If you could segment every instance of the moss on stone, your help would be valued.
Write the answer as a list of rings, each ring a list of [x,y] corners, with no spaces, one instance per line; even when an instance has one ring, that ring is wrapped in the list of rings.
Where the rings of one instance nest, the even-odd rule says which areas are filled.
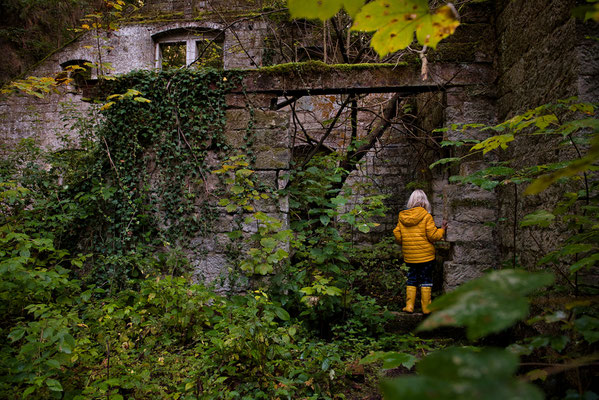
[[[185,19],[184,12],[164,13],[156,12],[149,14],[136,14],[127,18],[127,19],[120,22],[122,24],[147,24],[161,22],[159,23],[179,21]]]
[[[334,71],[347,72],[365,70],[373,70],[381,68],[386,68],[398,66],[404,66],[408,63],[373,63],[351,64],[329,64],[319,61],[309,61],[307,62],[287,63],[264,67],[258,69],[259,72],[269,74],[285,74],[302,73],[306,74],[319,73]]]

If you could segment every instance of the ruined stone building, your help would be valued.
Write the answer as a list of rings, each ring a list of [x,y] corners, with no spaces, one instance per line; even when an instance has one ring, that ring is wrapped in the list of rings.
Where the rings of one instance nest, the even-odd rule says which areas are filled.
[[[427,167],[431,162],[453,155],[439,141],[460,139],[460,131],[435,131],[460,123],[492,124],[541,104],[572,96],[591,101],[599,99],[599,45],[587,36],[597,36],[596,22],[585,23],[570,16],[575,0],[499,0],[455,2],[462,21],[456,32],[427,53],[428,77],[423,80],[419,55],[408,50],[379,64],[368,47],[340,49],[350,41],[334,40],[343,26],[289,21],[283,3],[260,0],[229,2],[218,0],[147,0],[143,8],[132,14],[115,31],[107,32],[106,48],[99,49],[92,32],[80,37],[43,61],[31,74],[38,76],[56,75],[71,65],[104,62],[115,68],[104,72],[113,76],[136,70],[182,67],[199,63],[229,69],[248,69],[244,76],[244,93],[231,93],[228,98],[227,137],[233,146],[240,146],[251,114],[241,96],[248,96],[254,107],[256,170],[264,181],[279,187],[292,159],[304,156],[325,133],[330,122],[348,96],[357,96],[357,134],[363,137],[374,128],[390,99],[399,92],[399,106],[389,127],[364,158],[365,162],[353,173],[347,184],[370,183],[370,190],[389,196],[390,213],[375,230],[378,235],[356,236],[356,240],[373,240],[392,233],[398,214],[414,187],[424,187],[432,197],[434,218],[439,226],[444,218],[449,222],[446,248],[439,251],[443,258],[443,288],[447,290],[502,264],[499,254],[517,254],[520,261],[526,264],[541,249],[526,236],[531,233],[515,227],[516,221],[544,200],[523,198],[512,186],[488,192],[473,186],[450,184],[449,175],[466,174],[481,166],[482,159],[462,163],[459,171]],[[12,97],[0,103],[0,140],[8,144],[32,136],[51,149],[60,146],[59,137],[68,129],[63,120],[65,106],[84,111],[91,103],[84,101],[99,71],[87,68],[74,79],[66,93],[42,98]],[[228,218],[224,210],[216,234],[193,242],[205,250],[201,258],[193,260],[200,274],[211,280],[227,269],[222,241]],[[346,147],[352,131],[350,110],[345,110],[323,144],[329,151]],[[515,146],[510,158],[535,158],[535,147]],[[265,211],[287,218],[288,205],[283,202]],[[275,64],[321,60],[327,64],[309,63],[272,69]],[[338,64],[357,60],[373,64],[350,67]],[[556,239],[541,237],[550,245]]]

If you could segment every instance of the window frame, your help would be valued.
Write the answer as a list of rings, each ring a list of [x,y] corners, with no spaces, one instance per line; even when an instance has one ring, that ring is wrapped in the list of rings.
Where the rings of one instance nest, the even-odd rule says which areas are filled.
[[[155,69],[162,70],[162,52],[161,45],[166,44],[170,45],[185,44],[186,52],[186,58],[185,67],[191,65],[196,59],[198,55],[198,42],[212,41],[224,47],[224,34],[221,30],[210,28],[189,27],[187,28],[178,28],[165,31],[153,36],[154,44],[154,49]]]

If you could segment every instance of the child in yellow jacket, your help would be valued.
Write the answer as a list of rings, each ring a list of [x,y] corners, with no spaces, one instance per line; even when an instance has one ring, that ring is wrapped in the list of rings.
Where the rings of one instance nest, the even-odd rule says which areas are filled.
[[[415,190],[411,195],[407,204],[407,209],[400,212],[398,218],[398,223],[393,232],[397,242],[402,245],[404,260],[409,269],[406,293],[406,307],[402,310],[411,313],[414,309],[417,287],[421,286],[421,298],[422,312],[426,314],[430,313],[428,306],[431,302],[432,276],[435,260],[435,250],[433,242],[441,240],[446,233],[447,224],[444,220],[441,228],[437,228],[431,215],[431,207],[426,195],[422,190]]]

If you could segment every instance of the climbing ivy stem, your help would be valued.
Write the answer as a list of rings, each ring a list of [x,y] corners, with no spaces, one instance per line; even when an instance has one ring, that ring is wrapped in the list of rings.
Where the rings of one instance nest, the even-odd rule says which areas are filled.
[[[122,188],[120,177],[119,173],[115,165],[111,156],[110,150],[107,142],[105,136],[102,136],[102,138],[106,148],[106,152],[110,163],[115,172],[119,186]]]

